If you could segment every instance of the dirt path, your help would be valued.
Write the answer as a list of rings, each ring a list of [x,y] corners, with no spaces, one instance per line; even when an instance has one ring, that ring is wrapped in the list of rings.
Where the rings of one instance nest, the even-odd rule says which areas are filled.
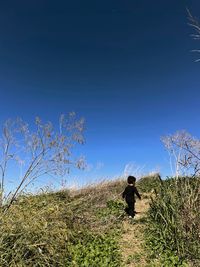
[[[138,266],[142,267],[147,265],[145,251],[143,247],[144,242],[144,238],[143,233],[144,233],[145,223],[146,213],[149,207],[149,198],[145,198],[139,202],[139,199],[136,203],[136,209],[137,213],[134,219],[130,219],[128,218],[123,221],[123,232],[122,237],[120,243],[121,251],[123,259],[125,266],[134,267]]]

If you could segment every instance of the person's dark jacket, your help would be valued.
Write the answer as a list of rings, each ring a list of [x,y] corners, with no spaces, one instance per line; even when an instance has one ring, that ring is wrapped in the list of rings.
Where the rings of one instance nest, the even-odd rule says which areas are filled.
[[[139,193],[138,192],[137,188],[134,186],[128,185],[125,189],[123,193],[122,192],[122,197],[125,198],[125,199],[127,203],[130,202],[128,203],[132,202],[135,202],[135,196],[136,194],[138,198],[141,199],[141,197]]]

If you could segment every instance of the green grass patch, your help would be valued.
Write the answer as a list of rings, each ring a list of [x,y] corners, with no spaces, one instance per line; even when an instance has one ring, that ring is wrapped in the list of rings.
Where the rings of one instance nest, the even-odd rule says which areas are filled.
[[[121,267],[121,255],[119,251],[118,244],[117,236],[113,235],[113,233],[96,235],[89,233],[81,233],[74,241],[73,245],[70,244],[70,256],[66,262],[66,266],[77,266],[77,267],[81,266],[90,267],[88,266],[99,267],[99,266],[106,267],[108,266],[113,267]]]

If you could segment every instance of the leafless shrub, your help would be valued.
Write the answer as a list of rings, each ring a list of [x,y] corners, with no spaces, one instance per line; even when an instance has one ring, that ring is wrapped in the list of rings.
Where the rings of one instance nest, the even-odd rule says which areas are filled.
[[[85,162],[83,157],[77,159],[73,157],[72,152],[73,149],[76,144],[84,144],[84,139],[83,135],[84,129],[84,119],[77,119],[76,114],[73,112],[67,116],[62,114],[59,119],[58,129],[56,129],[50,121],[45,123],[38,117],[35,118],[35,122],[33,127],[30,126],[20,118],[13,120],[7,120],[3,126],[2,137],[0,140],[1,147],[0,154],[0,198],[1,206],[5,201],[7,204],[7,209],[11,206],[16,197],[22,192],[37,178],[48,174],[49,175],[62,177],[66,175],[72,166],[74,166],[80,169],[85,167]],[[20,180],[14,192],[10,192],[9,196],[5,194],[5,182],[9,169],[9,164],[20,167],[21,171]]]
[[[179,131],[175,133],[175,134],[162,137],[161,139],[165,146],[169,154],[170,158],[170,162],[171,168],[173,175],[177,177],[180,176],[196,176],[200,175],[200,139],[194,137],[185,131]]]

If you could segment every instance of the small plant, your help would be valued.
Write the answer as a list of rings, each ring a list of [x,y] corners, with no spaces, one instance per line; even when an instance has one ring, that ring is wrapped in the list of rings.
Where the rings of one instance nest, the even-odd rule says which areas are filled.
[[[132,255],[129,255],[127,259],[126,264],[137,263],[139,263],[141,258],[141,254],[140,253],[136,253]]]
[[[120,256],[117,240],[117,238],[112,235],[108,234],[99,235],[95,235],[89,232],[82,232],[74,239],[76,240],[73,245],[70,245],[70,255],[66,262],[66,266],[83,266],[87,267],[91,266],[96,267],[100,267],[98,266],[105,267],[109,266],[112,267],[121,267],[121,254]]]

